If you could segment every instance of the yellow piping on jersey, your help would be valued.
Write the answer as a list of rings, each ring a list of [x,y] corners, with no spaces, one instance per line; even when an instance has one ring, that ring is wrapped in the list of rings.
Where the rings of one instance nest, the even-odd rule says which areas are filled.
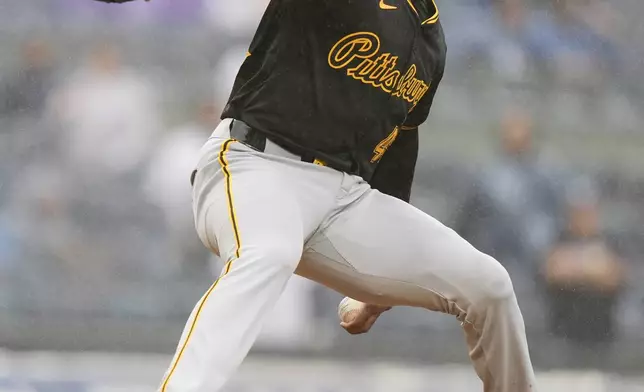
[[[240,249],[241,245],[237,221],[235,213],[231,188],[231,175],[228,166],[228,162],[225,155],[228,150],[231,143],[235,141],[234,139],[228,139],[222,146],[219,156],[219,161],[225,177],[225,186],[227,197],[229,214],[232,224],[235,236],[236,246],[234,257],[227,262],[220,277],[217,279],[204,295],[199,303],[194,317],[185,340],[178,354],[176,359],[164,381],[161,388],[161,392],[165,392],[170,379],[175,371],[190,340],[193,333],[202,310],[208,298],[222,278],[227,275],[230,271],[233,261],[237,260],[240,256]]]
[[[419,15],[419,14],[412,2],[411,0],[407,0],[408,3],[416,14],[418,17]]]
[[[436,4],[435,0],[432,0],[432,1],[435,11],[434,15],[432,15],[432,16],[421,23],[422,25],[429,24],[435,24],[439,19],[439,10]]]

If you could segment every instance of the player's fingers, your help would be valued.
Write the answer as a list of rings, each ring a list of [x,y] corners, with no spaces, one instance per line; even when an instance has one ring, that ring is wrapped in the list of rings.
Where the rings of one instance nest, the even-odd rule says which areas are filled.
[[[364,326],[367,331],[372,327],[378,318],[379,316],[379,314],[375,314],[368,319]]]
[[[378,315],[374,315],[370,317],[369,317],[364,324],[363,324],[361,329],[362,333],[365,333],[369,331],[376,321],[378,317]]]
[[[342,321],[348,324],[360,324],[365,322],[369,316],[370,314],[366,312],[363,310],[355,310],[353,311],[347,312],[347,313],[341,316],[341,321]]]
[[[352,334],[359,334],[364,332],[362,327],[363,326],[352,322],[350,323],[343,322],[339,325],[349,333]]]
[[[357,326],[348,326],[344,328],[348,333],[352,335],[356,335],[361,334],[366,332],[365,330]]]
[[[340,322],[341,327],[351,334],[360,334],[368,332],[378,318],[378,315],[369,315],[369,316],[362,318],[359,322],[355,320],[348,322]]]

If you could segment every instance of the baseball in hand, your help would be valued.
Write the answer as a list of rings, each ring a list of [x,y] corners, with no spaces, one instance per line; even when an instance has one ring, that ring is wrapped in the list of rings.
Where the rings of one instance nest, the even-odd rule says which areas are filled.
[[[364,304],[349,297],[345,297],[340,303],[338,307],[338,315],[341,321],[345,323],[348,323],[352,321],[359,315],[363,308]]]

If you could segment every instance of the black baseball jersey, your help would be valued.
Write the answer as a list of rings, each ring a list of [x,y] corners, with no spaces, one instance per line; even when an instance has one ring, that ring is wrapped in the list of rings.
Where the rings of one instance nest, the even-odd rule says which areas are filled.
[[[445,66],[446,45],[434,0],[271,0],[255,35],[246,58],[238,74],[229,100],[221,118],[235,118],[266,134],[271,140],[291,150],[313,154],[322,160],[349,159],[362,177],[369,182],[379,162],[401,133],[414,132],[426,119]],[[410,160],[416,160],[415,150]]]

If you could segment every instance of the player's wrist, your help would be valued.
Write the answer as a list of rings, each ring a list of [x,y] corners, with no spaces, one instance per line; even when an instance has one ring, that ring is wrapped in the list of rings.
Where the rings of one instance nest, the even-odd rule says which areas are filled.
[[[365,310],[367,313],[377,315],[375,314],[380,314],[391,309],[391,306],[386,306],[371,304],[366,304],[365,306]]]

